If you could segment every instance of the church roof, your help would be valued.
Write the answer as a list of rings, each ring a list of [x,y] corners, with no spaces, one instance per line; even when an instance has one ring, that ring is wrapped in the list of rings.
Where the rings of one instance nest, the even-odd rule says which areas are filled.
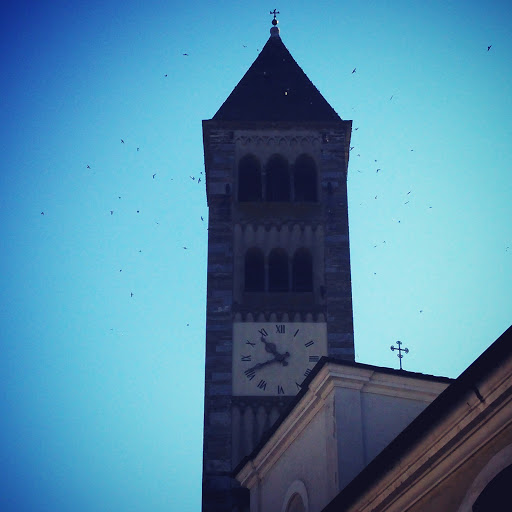
[[[293,58],[280,38],[278,29],[274,26],[271,30],[271,36],[252,65],[214,116],[213,120],[224,121],[311,121],[315,122],[342,121],[339,116],[320,93]]]
[[[482,396],[479,390],[488,389],[490,385],[485,383],[501,368],[511,364],[512,358],[512,325],[506,331],[421,413],[348,484],[321,512],[337,512],[341,510],[347,510],[354,503],[378,481],[395,468],[399,468],[400,474],[407,465],[407,456],[415,446],[425,438],[453,412],[457,405],[463,404],[463,409],[469,411],[473,408],[468,401],[468,397],[473,395],[490,410],[486,411],[483,405],[478,409],[483,416],[496,413],[496,409],[504,399],[502,394],[497,400],[495,395],[493,400],[487,390],[487,397]],[[468,430],[474,431],[478,422],[474,419],[471,423],[471,427],[459,428],[459,436]],[[509,396],[511,386],[508,386],[504,393]],[[498,375],[495,379],[502,380],[504,375]],[[492,384],[497,387],[490,387],[494,391],[498,388],[497,384]],[[443,458],[447,455],[443,448],[442,452]]]
[[[283,412],[269,429],[264,434],[252,452],[244,457],[235,468],[232,473],[234,477],[246,465],[249,460],[253,460],[271,438],[281,425],[297,406],[309,390],[310,384],[321,371],[325,365],[330,364],[348,368],[367,370],[381,374],[399,377],[411,378],[420,381],[429,381],[449,385],[453,383],[454,379],[409,371],[395,369],[367,364],[354,361],[344,360],[332,357],[322,356],[319,361],[300,385],[301,389],[291,400]]]

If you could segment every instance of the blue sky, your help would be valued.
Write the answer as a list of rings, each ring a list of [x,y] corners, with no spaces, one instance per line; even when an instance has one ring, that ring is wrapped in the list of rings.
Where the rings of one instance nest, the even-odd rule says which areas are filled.
[[[317,2],[285,1],[276,6],[260,2],[149,2],[87,1],[12,2],[3,7],[0,30],[2,52],[0,165],[2,266],[0,277],[0,466],[2,470],[0,509],[10,511],[196,511],[200,509],[207,223],[201,120],[211,118],[249,67],[269,36],[270,10],[278,8],[282,39],[300,66],[342,118],[354,120],[348,183],[356,358],[360,362],[397,368],[398,360],[388,347],[400,339],[410,350],[403,368],[424,373],[456,377],[512,323],[512,187],[511,156],[512,122],[511,11],[507,2]]]

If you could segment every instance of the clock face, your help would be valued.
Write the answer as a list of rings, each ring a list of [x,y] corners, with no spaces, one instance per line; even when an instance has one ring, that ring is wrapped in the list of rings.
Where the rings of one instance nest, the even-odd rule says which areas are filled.
[[[310,372],[321,356],[327,355],[327,332],[325,323],[292,323],[247,322],[233,324],[233,396],[285,396],[295,395],[300,389],[300,385]]]

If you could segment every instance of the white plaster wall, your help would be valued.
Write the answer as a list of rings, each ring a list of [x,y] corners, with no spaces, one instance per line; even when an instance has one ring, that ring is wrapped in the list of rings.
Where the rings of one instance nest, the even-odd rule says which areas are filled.
[[[336,400],[336,421],[339,481],[339,490],[343,489],[347,484],[421,412],[430,404],[424,400],[418,399],[410,399],[366,392],[360,390],[338,387],[335,392]]]
[[[336,454],[334,431],[333,402],[332,396],[327,399],[322,408],[277,461],[259,484],[259,491],[251,488],[251,506],[254,502],[252,496],[253,492],[259,492],[259,498],[260,504],[258,508],[251,508],[251,512],[283,512],[283,501],[290,487],[297,481],[303,482],[307,491],[308,501],[306,508],[308,512],[320,511],[337,493]]]
[[[356,475],[364,468],[364,458],[363,429],[361,403],[361,393],[359,389],[354,389],[337,387],[335,390],[335,409],[338,463],[339,483],[339,490],[346,486],[352,479]]]
[[[365,466],[377,455],[408,425],[430,404],[422,400],[411,399],[387,396],[370,393],[362,393],[361,398],[362,408],[363,426],[364,464]]]

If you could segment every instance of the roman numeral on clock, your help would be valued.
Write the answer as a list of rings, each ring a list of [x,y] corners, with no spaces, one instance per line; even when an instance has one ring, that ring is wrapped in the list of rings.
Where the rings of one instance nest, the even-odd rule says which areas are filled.
[[[318,362],[320,357],[321,356],[309,356],[309,362]]]
[[[277,333],[284,334],[285,332],[285,325],[283,324],[279,324],[281,325],[276,325],[276,329]]]
[[[282,386],[280,385],[277,386],[278,394],[278,395],[283,394],[284,394],[284,390]]]
[[[249,380],[252,380],[255,376],[255,370],[253,369],[249,369],[244,372],[246,376],[247,376]]]
[[[267,384],[265,380],[260,380],[260,381],[257,386],[259,388],[263,390],[265,390]]]
[[[306,343],[305,344],[306,347],[309,347],[313,345],[314,343],[314,341],[312,340]]]
[[[251,357],[253,356],[249,355],[245,355],[247,356],[242,355],[241,357],[241,361],[251,362],[249,361],[251,361]]]
[[[305,373],[304,371],[304,376],[306,377],[311,373],[311,369],[306,369]]]
[[[261,335],[266,337],[267,335],[268,337],[268,334],[264,328],[261,329],[257,331],[261,334]]]

